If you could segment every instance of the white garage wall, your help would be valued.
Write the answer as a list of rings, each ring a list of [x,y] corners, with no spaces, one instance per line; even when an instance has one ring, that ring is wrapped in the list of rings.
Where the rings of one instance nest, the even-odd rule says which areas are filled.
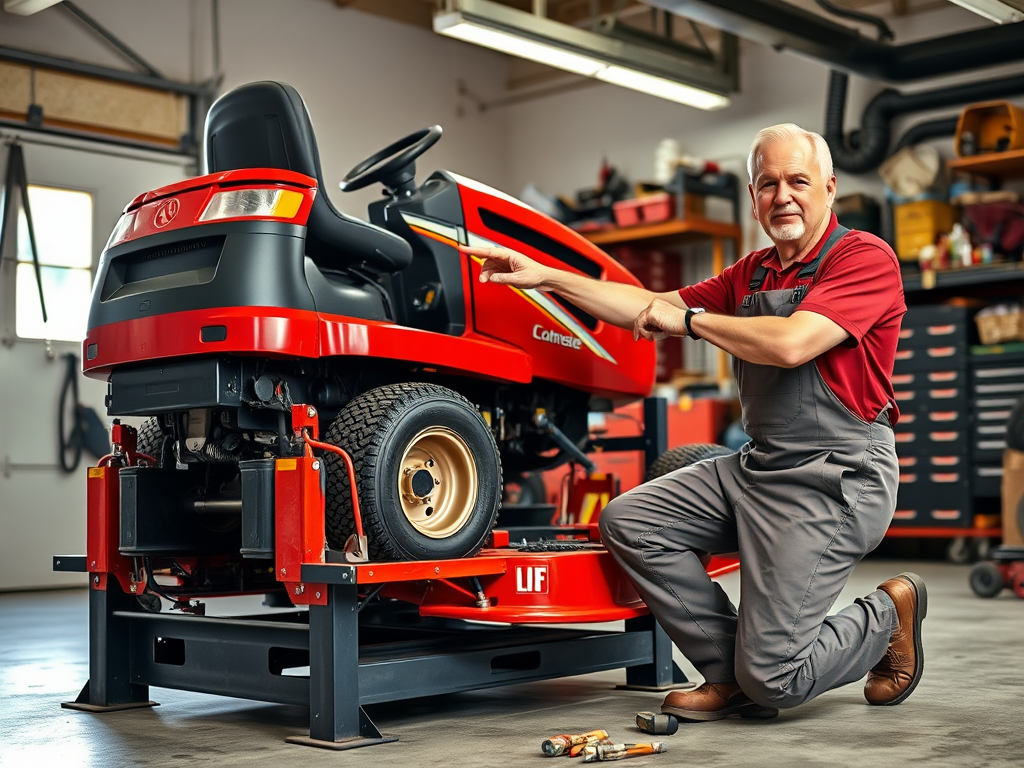
[[[462,118],[455,83],[461,78],[474,90],[497,94],[504,89],[506,59],[496,53],[453,43],[428,31],[338,7],[325,0],[221,0],[223,90],[257,79],[281,79],[294,85],[305,98],[316,129],[328,194],[338,207],[352,215],[365,216],[366,204],[377,196],[376,189],[343,196],[337,186],[344,173],[363,158],[408,133],[436,122],[446,128],[444,138],[419,163],[421,177],[438,167],[449,168],[501,187],[506,169],[504,117],[467,110]],[[51,573],[51,555],[85,551],[85,463],[74,476],[64,476],[56,470],[13,470],[7,478],[0,472],[0,590],[85,583],[82,576]],[[78,4],[170,79],[190,81],[208,78],[212,72],[208,0],[161,2],[154,0],[81,0]],[[55,463],[56,407],[63,366],[47,359],[43,342],[20,341],[12,348],[0,347],[0,386],[6,394],[0,401],[0,455],[19,465]],[[94,255],[96,259],[123,205],[140,192],[185,177],[182,169],[30,145],[25,149],[30,181],[86,189],[95,192]],[[26,18],[0,12],[0,44],[128,70],[123,59],[81,26],[66,10],[55,7]],[[103,383],[81,379],[81,400],[103,414]],[[72,351],[76,345],[59,344],[57,352]]]

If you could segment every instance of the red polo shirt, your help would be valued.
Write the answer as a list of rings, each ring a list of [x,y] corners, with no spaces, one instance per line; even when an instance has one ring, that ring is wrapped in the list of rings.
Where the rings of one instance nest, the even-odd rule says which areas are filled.
[[[867,422],[873,422],[886,404],[890,404],[889,419],[894,425],[899,417],[891,382],[896,348],[901,321],[906,309],[898,260],[889,245],[874,235],[853,230],[835,245],[819,266],[812,284],[799,306],[799,311],[811,311],[829,318],[850,334],[846,340],[816,358],[815,363],[825,383],[847,408]],[[689,306],[700,306],[714,313],[735,315],[758,266],[764,264],[769,269],[761,291],[792,289],[802,282],[796,278],[802,266],[817,256],[826,238],[838,224],[833,213],[829,225],[820,242],[801,260],[782,270],[776,247],[753,252],[727,268],[719,275],[679,291],[682,300]]]

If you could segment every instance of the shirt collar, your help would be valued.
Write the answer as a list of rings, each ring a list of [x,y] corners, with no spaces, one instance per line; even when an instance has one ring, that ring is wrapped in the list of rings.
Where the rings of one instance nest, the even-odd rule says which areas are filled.
[[[828,226],[820,239],[816,244],[803,258],[793,262],[790,266],[794,264],[806,264],[813,260],[818,254],[825,241],[832,232],[838,225],[838,221],[835,213],[830,211],[830,218]],[[767,252],[761,261],[761,265],[778,273],[782,273],[783,269],[777,248],[773,246]]]

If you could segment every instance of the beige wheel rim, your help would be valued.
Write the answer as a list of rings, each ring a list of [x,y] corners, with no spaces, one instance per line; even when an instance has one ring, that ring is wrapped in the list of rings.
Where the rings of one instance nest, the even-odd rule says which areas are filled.
[[[417,531],[431,538],[440,539],[448,537],[462,529],[471,517],[478,496],[479,480],[476,465],[470,448],[461,436],[447,428],[434,427],[422,431],[412,440],[401,459],[398,482],[402,511]]]

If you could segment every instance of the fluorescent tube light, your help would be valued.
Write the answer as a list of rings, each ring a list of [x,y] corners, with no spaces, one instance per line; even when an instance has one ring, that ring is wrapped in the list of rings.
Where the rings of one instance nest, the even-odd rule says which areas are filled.
[[[433,24],[435,32],[550,66],[705,110],[721,109],[730,103],[727,96],[699,86],[709,78],[707,72],[699,72],[692,65],[649,50],[485,0],[459,0],[449,6],[455,9],[435,16]]]
[[[434,23],[434,30],[439,33],[506,53],[585,76],[593,76],[606,67],[605,63],[548,45],[540,43],[502,31],[492,29],[464,20],[460,14],[454,13],[438,17]]]
[[[716,110],[728,106],[730,102],[727,97],[681,83],[618,66],[608,66],[596,74],[597,78],[607,82],[705,110]]]
[[[1021,10],[999,0],[950,0],[954,3],[985,18],[1000,24],[1024,21],[1024,14]]]
[[[1000,24],[1007,23],[1015,23],[1024,21],[1024,10],[1014,4],[1003,2],[999,0],[950,0],[954,3],[985,18]]]
[[[60,0],[4,0],[4,11],[13,14],[26,16],[36,13],[62,1]]]

